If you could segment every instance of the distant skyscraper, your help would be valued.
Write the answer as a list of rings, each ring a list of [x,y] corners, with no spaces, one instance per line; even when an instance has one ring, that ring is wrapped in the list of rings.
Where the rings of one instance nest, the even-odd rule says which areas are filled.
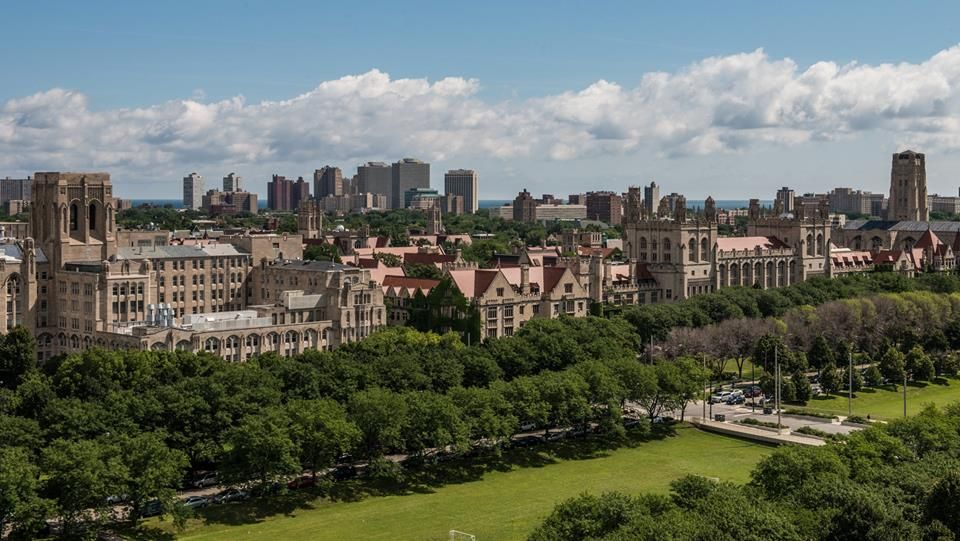
[[[649,186],[644,187],[644,206],[648,216],[653,216],[659,206],[660,196],[660,191],[659,187],[655,182],[651,182]]]
[[[587,218],[601,221],[611,226],[615,226],[621,224],[622,214],[622,199],[620,195],[616,193],[608,191],[600,192],[588,192],[586,196]]]
[[[314,193],[317,199],[321,199],[328,196],[339,196],[344,194],[344,182],[342,176],[341,168],[328,165],[314,171]]]
[[[0,180],[0,205],[4,205],[11,200],[31,201],[32,197],[31,186],[32,188],[32,178],[20,179],[12,179],[7,177]]]
[[[519,193],[513,202],[513,220],[523,222],[532,222],[536,221],[537,217],[536,211],[537,207],[537,200],[525,189]]]
[[[403,197],[405,192],[413,188],[430,188],[430,164],[414,158],[405,158],[392,164],[392,208],[403,208]]]
[[[795,205],[795,191],[787,187],[783,187],[777,191],[776,200],[780,202],[785,213],[793,213]]]
[[[386,196],[388,208],[392,205],[392,167],[384,162],[367,162],[366,164],[359,166],[357,175],[358,185],[356,188],[357,193],[364,193],[381,194]]]
[[[275,210],[294,210],[299,208],[301,202],[310,197],[309,183],[300,176],[296,181],[288,180],[283,176],[277,175],[273,175],[272,179],[268,184],[267,188],[268,192],[268,208]]]
[[[237,192],[242,191],[242,177],[232,172],[227,175],[223,177],[223,192]]]
[[[202,197],[204,192],[203,187],[203,177],[197,173],[193,172],[183,178],[183,204],[184,208],[196,210],[202,208]]]
[[[887,215],[887,220],[908,221],[925,221],[929,219],[929,210],[927,204],[927,194],[925,168],[925,155],[908,150],[893,155],[892,160],[890,192]]]
[[[444,187],[445,193],[463,197],[464,207],[464,212],[469,213],[475,213],[478,209],[478,176],[477,172],[473,170],[458,169],[456,170],[449,170],[444,176]]]

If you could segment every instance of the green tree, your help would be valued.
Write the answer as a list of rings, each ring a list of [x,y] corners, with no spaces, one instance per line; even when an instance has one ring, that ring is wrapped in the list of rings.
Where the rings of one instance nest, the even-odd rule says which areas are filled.
[[[76,533],[81,523],[105,520],[108,515],[107,497],[123,494],[128,473],[117,448],[101,441],[92,440],[70,441],[59,439],[53,441],[43,450],[41,464],[45,478],[45,492],[54,498],[56,513],[63,521],[66,533]],[[96,511],[92,516],[88,510]]]
[[[842,387],[846,388],[850,386],[852,380],[852,391],[856,392],[862,389],[864,382],[864,377],[859,370],[854,366],[851,374],[849,366],[843,368],[842,383],[841,381]]]
[[[167,509],[173,509],[176,498],[176,490],[188,465],[188,458],[184,452],[167,447],[161,434],[155,433],[143,433],[131,436],[121,435],[117,440],[120,460],[126,473],[124,494],[128,495],[132,508],[131,517],[138,517],[140,511],[146,503],[152,500],[160,500]]]
[[[811,367],[820,370],[829,365],[836,365],[836,359],[833,350],[823,335],[819,335],[814,341],[813,344],[807,354],[807,359]]]
[[[370,388],[351,395],[348,406],[349,417],[360,429],[362,436],[360,448],[366,457],[374,458],[395,450],[401,450],[404,446],[404,434],[409,421],[408,404],[401,395],[385,389],[377,388]]]
[[[801,371],[795,371],[790,378],[794,388],[796,402],[805,403],[812,398],[812,387],[805,374]]]
[[[916,381],[928,381],[934,377],[935,369],[933,361],[928,354],[926,354],[921,345],[916,345],[907,354],[904,361],[906,371],[910,374],[911,378]]]
[[[239,425],[229,431],[226,436],[227,451],[223,465],[222,472],[227,480],[241,483],[253,480],[263,485],[300,471],[299,451],[290,434],[290,420],[283,411],[277,408],[269,408],[261,413],[248,415],[240,421]]]
[[[889,346],[879,360],[879,369],[883,377],[888,380],[891,384],[896,385],[904,380],[905,370],[905,366],[904,355],[897,349],[893,346]]]
[[[872,364],[868,366],[864,374],[864,380],[865,384],[869,386],[874,387],[881,385],[883,381],[883,375],[879,368],[876,364]]]
[[[324,243],[322,244],[314,244],[308,245],[303,254],[304,260],[311,261],[330,261],[338,263],[342,263],[341,255],[339,249],[336,245]]]
[[[432,392],[409,392],[402,395],[407,406],[408,422],[404,428],[404,441],[407,452],[420,455],[429,448],[444,448],[450,445],[457,449],[464,449],[468,442],[468,427],[461,417],[461,411],[449,396]]]
[[[831,394],[838,392],[841,387],[841,376],[836,367],[833,363],[829,363],[822,368],[820,381],[821,387],[824,393]]]
[[[924,511],[928,521],[938,520],[946,526],[951,532],[960,532],[960,473],[956,470],[951,470],[944,473],[942,478],[937,481],[926,498]]]
[[[320,400],[294,400],[286,405],[287,415],[291,420],[290,430],[293,441],[299,451],[300,463],[310,468],[315,476],[318,470],[335,464],[338,456],[352,452],[363,436],[356,424],[348,420],[344,408],[333,400],[322,399]]]
[[[25,373],[32,368],[36,367],[37,357],[35,339],[29,330],[21,325],[17,325],[4,336],[0,342],[0,386],[5,386],[12,389],[18,384]]]
[[[42,527],[49,505],[39,494],[39,484],[40,470],[33,462],[30,450],[20,447],[0,448],[0,532],[5,532],[9,526],[19,538],[29,538]]]

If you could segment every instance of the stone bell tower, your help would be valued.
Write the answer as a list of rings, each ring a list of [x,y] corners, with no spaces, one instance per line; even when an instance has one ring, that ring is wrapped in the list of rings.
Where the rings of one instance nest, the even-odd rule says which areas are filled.
[[[54,268],[61,268],[66,261],[95,262],[113,259],[117,251],[115,214],[116,210],[109,173],[81,173],[37,172],[34,177],[31,213],[31,232],[34,239],[43,249]]]

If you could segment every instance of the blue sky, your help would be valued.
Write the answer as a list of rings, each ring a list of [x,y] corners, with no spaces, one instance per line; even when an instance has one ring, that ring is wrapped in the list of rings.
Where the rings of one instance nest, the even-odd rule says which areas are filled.
[[[957,98],[958,3],[814,2],[793,3],[753,2],[217,2],[30,2],[4,3],[5,29],[0,54],[0,176],[53,168],[111,170],[119,193],[135,197],[176,197],[179,176],[196,169],[211,180],[235,169],[258,189],[271,173],[306,176],[327,162],[342,166],[349,175],[359,161],[417,155],[434,162],[433,183],[440,184],[443,168],[474,167],[481,171],[481,198],[509,197],[522,187],[561,194],[600,188],[619,189],[651,179],[696,199],[711,193],[724,198],[771,197],[777,185],[789,183],[802,192],[846,185],[885,191],[890,154],[905,143],[927,152],[931,191],[956,194],[960,127],[952,125]],[[811,65],[829,61],[841,72],[826,76],[833,83],[809,83]],[[282,103],[306,95],[301,106],[258,108],[262,101]],[[872,72],[845,77],[844,67],[854,62]],[[656,71],[671,78],[663,87],[649,79]],[[773,95],[780,84],[803,87]],[[315,92],[324,82],[338,82],[336,88]],[[890,90],[862,100],[879,85]],[[448,85],[432,86],[446,78],[458,78]],[[930,62],[940,52],[950,57]]]

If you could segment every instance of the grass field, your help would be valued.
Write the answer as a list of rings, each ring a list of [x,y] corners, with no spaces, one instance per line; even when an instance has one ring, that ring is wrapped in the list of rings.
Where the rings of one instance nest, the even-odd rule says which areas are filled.
[[[409,541],[446,540],[450,528],[475,534],[479,541],[523,539],[552,509],[557,502],[584,492],[597,493],[614,490],[634,493],[667,491],[669,482],[685,474],[698,474],[743,483],[758,460],[772,451],[771,447],[702,432],[681,424],[672,435],[609,450],[581,442],[560,445],[548,453],[545,448],[524,450],[492,465],[464,470],[452,464],[443,484],[417,485],[404,494],[370,495],[355,501],[333,501],[323,498],[291,500],[267,510],[252,503],[209,508],[204,518],[191,521],[186,530],[175,534],[177,539],[196,540],[402,540]],[[147,539],[172,538],[169,523],[153,523],[158,528],[140,538]]]
[[[865,389],[855,394],[853,401],[853,414],[858,416],[885,419],[903,417],[903,387],[898,385],[896,392],[890,387],[875,389]],[[907,409],[909,416],[918,413],[924,405],[931,403],[942,406],[954,401],[960,401],[960,379],[952,378],[940,380],[942,383],[912,383],[907,386]],[[807,403],[806,409],[827,413],[846,415],[848,410],[848,402],[846,394],[816,398]]]

